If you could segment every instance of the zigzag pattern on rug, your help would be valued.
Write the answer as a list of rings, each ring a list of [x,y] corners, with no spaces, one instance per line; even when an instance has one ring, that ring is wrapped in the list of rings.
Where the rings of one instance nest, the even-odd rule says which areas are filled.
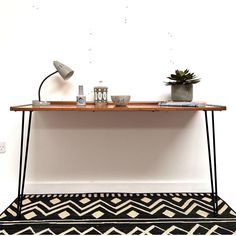
[[[23,199],[22,215],[20,220],[16,220],[17,198],[0,216],[0,234],[9,234],[13,233],[22,234],[100,234],[160,234],[164,233],[179,234],[231,234],[236,233],[236,213],[220,198],[218,198],[219,213],[217,217],[213,214],[211,193],[87,193],[85,194],[36,194],[25,195]]]
[[[154,194],[110,193],[93,193],[89,194],[62,194],[28,195],[24,196],[22,211],[23,218],[28,219],[38,218],[47,219],[62,219],[73,218],[77,219],[81,218],[86,219],[108,219],[116,217],[123,219],[129,219],[133,218],[137,219],[146,217],[150,220],[150,217],[171,218],[175,216],[180,218],[191,217],[197,218],[201,217],[205,218],[212,215],[212,200],[210,194],[186,193]],[[17,205],[15,201],[7,210],[7,213],[1,214],[0,219],[4,219],[6,217],[16,217],[16,211]],[[220,216],[229,210],[229,206],[220,199],[218,199],[219,211]],[[232,217],[236,216],[234,212],[230,209],[229,213]]]
[[[0,230],[0,235],[6,235],[14,233],[18,235],[23,234],[32,235],[30,234],[47,235],[56,235],[60,234],[65,235],[69,234],[76,235],[113,235],[117,234],[124,235],[122,234],[133,235],[144,235],[148,234],[152,235],[167,234],[179,235],[186,234],[194,235],[192,234],[208,235],[217,234],[224,235],[222,234],[230,235],[236,233],[235,228],[231,231],[228,227],[221,226],[221,223],[212,225],[213,224],[202,223],[192,224],[186,221],[184,226],[178,223],[174,224],[168,224],[158,225],[154,224],[142,225],[142,224],[129,227],[125,225],[120,225],[105,227],[94,226],[88,227],[84,227],[80,225],[72,226],[74,225],[61,225],[61,227],[49,226],[46,227],[42,230],[33,226],[24,227],[22,226],[17,226],[17,230],[12,232],[7,229],[5,230]]]

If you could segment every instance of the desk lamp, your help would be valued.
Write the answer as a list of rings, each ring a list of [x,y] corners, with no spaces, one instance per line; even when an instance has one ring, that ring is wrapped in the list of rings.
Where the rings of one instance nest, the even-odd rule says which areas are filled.
[[[46,101],[41,101],[41,88],[44,82],[50,77],[58,72],[64,80],[67,80],[73,75],[74,71],[72,69],[58,61],[54,61],[53,64],[56,69],[56,71],[48,75],[41,83],[38,90],[38,100],[34,100],[33,103],[33,105],[38,105],[40,106],[45,105],[49,105],[50,103]]]

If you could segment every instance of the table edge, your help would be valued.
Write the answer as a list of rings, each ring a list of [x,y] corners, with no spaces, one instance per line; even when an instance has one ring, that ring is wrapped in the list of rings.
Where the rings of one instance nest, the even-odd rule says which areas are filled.
[[[143,101],[131,102],[127,105],[134,106],[132,107],[116,107],[112,102],[108,102],[108,106],[102,107],[98,107],[94,106],[94,102],[87,102],[87,107],[78,107],[76,106],[76,102],[72,101],[50,101],[51,105],[49,106],[32,106],[32,104],[19,105],[10,107],[10,111],[222,111],[227,109],[226,106],[219,105],[207,104],[204,106],[191,107],[189,106],[166,106],[160,105],[160,102],[156,101]],[[113,107],[110,106],[114,105]]]

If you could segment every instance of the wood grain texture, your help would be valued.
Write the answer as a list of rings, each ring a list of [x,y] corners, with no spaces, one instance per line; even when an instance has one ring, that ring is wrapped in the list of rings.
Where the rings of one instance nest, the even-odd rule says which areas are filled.
[[[101,107],[96,107],[94,103],[95,102],[87,102],[85,107],[80,107],[76,106],[76,102],[72,101],[52,101],[50,105],[46,106],[34,106],[31,104],[12,106],[10,108],[11,111],[117,111],[115,112],[122,111],[154,111],[152,112],[159,111],[221,111],[226,110],[226,106],[216,105],[210,105],[208,104],[204,106],[198,107],[186,107],[166,106],[160,106],[160,102],[144,101],[146,102],[131,102],[125,107],[118,107],[116,106],[111,102],[108,103],[107,106]]]

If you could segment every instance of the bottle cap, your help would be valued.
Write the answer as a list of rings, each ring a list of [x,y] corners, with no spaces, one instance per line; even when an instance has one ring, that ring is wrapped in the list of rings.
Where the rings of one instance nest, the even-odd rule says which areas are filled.
[[[83,85],[79,85],[79,95],[83,95]]]

